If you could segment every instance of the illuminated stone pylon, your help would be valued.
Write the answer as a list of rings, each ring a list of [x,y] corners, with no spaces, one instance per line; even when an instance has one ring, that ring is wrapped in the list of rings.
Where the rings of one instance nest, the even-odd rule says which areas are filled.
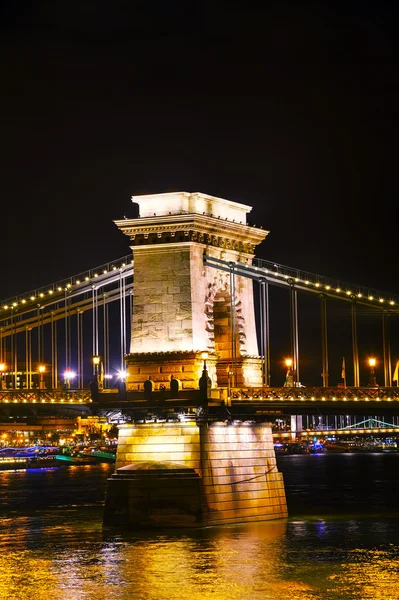
[[[227,376],[233,355],[235,367],[236,385],[261,386],[261,360],[259,356],[256,336],[252,280],[236,276],[234,290],[230,290],[230,274],[203,265],[203,253],[217,258],[251,264],[254,256],[255,248],[267,235],[267,231],[246,224],[246,217],[252,207],[201,193],[176,192],[132,197],[139,206],[140,218],[116,221],[117,227],[130,238],[134,262],[134,286],[132,331],[130,353],[127,357],[127,390],[141,390],[145,380],[151,375],[155,389],[168,384],[172,374],[184,389],[198,389],[198,381],[203,367],[202,352],[208,352],[207,366],[214,388],[227,386]]]

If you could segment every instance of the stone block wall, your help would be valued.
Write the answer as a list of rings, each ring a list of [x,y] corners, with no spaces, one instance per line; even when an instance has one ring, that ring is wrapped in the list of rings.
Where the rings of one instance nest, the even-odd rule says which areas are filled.
[[[278,472],[272,438],[271,428],[270,424],[231,424],[219,423],[198,425],[194,423],[170,423],[126,425],[120,427],[116,469],[133,464],[152,462],[167,462],[194,469],[200,477],[202,516],[202,524],[220,524],[274,519],[288,516],[282,474]]]
[[[200,471],[200,432],[198,426],[194,423],[150,423],[146,424],[128,425],[120,426],[119,430],[116,469],[134,463],[153,461],[178,463]]]
[[[156,353],[131,354],[126,357],[127,372],[128,372],[126,380],[127,389],[131,391],[142,391],[144,388],[144,382],[150,375],[154,385],[154,390],[159,390],[163,384],[168,392],[170,385],[171,376],[178,380],[180,390],[198,390],[203,367],[203,360],[201,356],[201,352],[158,352]],[[211,358],[207,361],[208,371],[211,377],[216,371],[215,360]]]
[[[214,304],[220,304],[220,297],[229,298],[229,277],[227,273],[203,266],[204,245],[196,243],[174,245],[134,247],[134,265],[135,271],[132,332],[130,354],[127,359],[127,390],[141,389],[149,374],[156,383],[168,386],[171,375],[178,371],[182,389],[194,389],[198,387],[198,380],[201,373],[200,351],[207,351],[211,355],[208,367],[213,386],[226,386],[226,363],[231,355],[230,306],[228,300],[224,300],[224,312],[214,312]],[[239,373],[237,385],[261,386],[261,371],[252,367],[253,357],[258,355],[253,304],[252,280],[237,277],[234,303],[236,314],[236,355],[239,359]],[[222,361],[222,369],[217,369],[217,361]],[[231,251],[233,260],[241,258]],[[208,251],[220,253],[213,248]]]
[[[193,329],[192,322],[193,310],[191,296],[190,247],[181,245],[174,247],[146,247],[134,249],[134,290],[132,331],[130,353],[152,352],[189,351],[193,349]]]
[[[224,261],[225,269],[229,262],[252,263],[256,247],[269,234],[265,229],[247,226],[246,215],[252,210],[250,206],[198,192],[173,192],[134,197],[140,208],[140,218],[116,221],[117,226],[131,239],[134,262],[134,300],[130,355],[139,357],[136,363],[129,357],[128,369],[133,369],[127,380],[128,385],[144,383],[145,378],[134,382],[136,376],[146,374],[140,367],[141,357],[145,354],[197,352],[207,351],[216,359],[214,373],[210,373],[214,388],[221,385],[217,378],[217,361],[227,361],[234,355],[242,360],[258,357],[258,352],[253,299],[253,284],[250,278],[234,276],[234,292],[230,288],[230,272],[204,266],[203,253]],[[255,372],[247,367],[241,369],[240,376],[244,385],[261,385],[261,378],[256,379]],[[231,296],[233,310],[229,310]],[[213,310],[218,304],[221,311]],[[133,372],[136,367],[140,372]]]
[[[257,521],[287,517],[287,508],[282,474],[278,472],[270,424],[236,424],[216,423],[208,427],[204,427],[201,432],[201,461],[202,489],[205,510],[204,519],[210,524],[219,524],[237,522]]]

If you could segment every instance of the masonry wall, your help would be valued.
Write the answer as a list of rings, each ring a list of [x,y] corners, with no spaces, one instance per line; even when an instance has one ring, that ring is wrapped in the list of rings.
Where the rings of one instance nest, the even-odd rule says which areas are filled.
[[[202,490],[206,511],[204,518],[209,524],[219,524],[236,522],[259,521],[287,517],[286,499],[282,474],[278,472],[270,424],[236,424],[216,423],[208,427],[204,427],[201,432],[201,458]]]
[[[132,333],[130,353],[155,352],[188,351],[193,349],[193,326],[192,322],[193,312],[191,297],[190,246],[181,246],[173,247],[168,245],[163,247],[134,247],[134,288]]]
[[[264,520],[280,518],[287,516],[287,510],[283,479],[277,469],[270,424],[234,424],[216,423],[211,425],[191,423],[160,423],[152,424],[124,425],[120,428],[116,468],[142,462],[154,461],[175,463],[194,468],[201,478],[201,491],[202,517],[204,524],[218,524]]]
[[[216,292],[226,290],[229,294],[229,277],[227,273],[203,265],[204,246],[199,244],[176,245],[134,247],[134,299],[133,322],[130,353],[166,351],[187,351],[214,350],[213,336],[209,335],[213,326],[208,320],[213,310],[207,311],[205,304],[207,300],[212,305]],[[258,356],[254,314],[252,280],[236,276],[236,300],[239,320],[238,327],[244,333],[240,342],[240,350],[243,355]],[[241,259],[236,252],[230,252],[232,261]],[[211,248],[210,253],[221,255],[220,251]]]
[[[183,464],[187,467],[194,468],[200,473],[200,432],[198,426],[194,423],[151,423],[147,424],[128,425],[120,426],[119,430],[116,469],[134,463],[153,461]]]
[[[223,359],[228,365],[231,354],[231,340],[225,330],[228,324],[223,328],[215,322],[213,309],[215,296],[223,294],[228,298],[230,294],[228,273],[204,266],[203,261],[204,244],[194,243],[134,247],[134,286],[133,317],[130,352],[127,362],[128,371],[127,386],[128,390],[138,390],[150,374],[156,385],[168,385],[172,373],[181,380],[181,388],[198,388],[198,379],[201,373],[200,352],[206,350],[216,359],[208,363],[213,384],[227,385],[226,367],[222,365],[218,372],[216,368],[217,361]],[[236,292],[234,300],[236,314],[237,356],[244,361],[258,354],[253,303],[252,280],[236,276]],[[250,361],[240,366],[239,385],[261,385],[261,369]],[[228,259],[245,261],[248,257],[242,257],[235,251],[222,252]],[[221,249],[208,248],[209,252],[220,257]],[[218,337],[218,352],[215,356],[215,341]],[[147,360],[152,353],[154,360]]]

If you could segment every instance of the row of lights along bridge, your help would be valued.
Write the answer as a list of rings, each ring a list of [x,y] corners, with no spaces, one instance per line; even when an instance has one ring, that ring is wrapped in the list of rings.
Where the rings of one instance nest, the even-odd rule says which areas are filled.
[[[102,387],[104,379],[112,379],[113,376],[108,374],[103,375],[101,367],[101,356],[93,356],[92,358],[94,369],[94,380]],[[40,389],[46,389],[45,374],[47,371],[46,365],[40,364],[37,367],[38,380],[37,383],[33,383],[31,387],[37,387]],[[4,363],[0,363],[0,389],[7,389],[7,386],[13,388],[12,381],[8,384],[7,379],[7,365]],[[73,381],[76,377],[76,373],[68,367],[63,372],[64,385],[65,389],[69,389],[72,387]],[[117,372],[117,379],[124,381],[126,377],[126,372],[121,370]],[[18,387],[16,378],[12,377],[15,383],[14,387]]]
[[[102,364],[100,356],[96,355],[92,357],[94,369],[94,380],[101,388],[103,385],[103,380],[112,378],[112,375],[102,374]],[[286,359],[285,364],[287,371],[284,387],[296,387],[298,384],[295,372],[292,368],[293,366],[293,359]],[[375,370],[376,364],[376,358],[368,358],[368,364],[370,368],[368,387],[378,387]],[[77,374],[68,367],[63,373],[64,379],[64,384],[65,388],[70,388],[74,378]],[[45,365],[40,364],[37,368],[39,379],[38,385],[39,389],[45,389],[46,385],[44,380],[46,369]],[[7,368],[6,363],[0,363],[0,374],[1,390],[7,387],[5,379],[5,375]],[[341,375],[343,380],[342,386],[346,387],[346,376],[344,364]],[[126,377],[126,371],[118,371],[118,379],[123,381]]]

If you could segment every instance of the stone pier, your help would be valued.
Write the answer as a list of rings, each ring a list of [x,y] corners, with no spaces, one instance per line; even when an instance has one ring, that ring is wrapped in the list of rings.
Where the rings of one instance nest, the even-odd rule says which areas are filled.
[[[153,423],[120,426],[116,471],[108,482],[105,509],[104,524],[135,527],[193,527],[275,519],[288,516],[283,479],[277,468],[270,424],[216,422],[199,424],[193,421],[182,423]]]
[[[132,198],[139,204],[140,218],[115,222],[130,239],[134,263],[133,319],[130,352],[126,358],[127,372],[127,391],[140,395],[144,387],[169,388],[172,377],[179,383],[178,398],[186,397],[185,412],[164,413],[161,423],[157,416],[146,424],[144,415],[135,422],[120,426],[116,470],[107,485],[104,524],[138,527],[180,527],[268,520],[287,516],[283,479],[277,468],[270,423],[232,421],[222,404],[223,392],[227,390],[229,373],[233,362],[235,385],[249,387],[262,386],[261,358],[258,352],[253,297],[252,280],[204,266],[204,253],[223,260],[251,264],[256,247],[269,232],[247,225],[246,216],[252,207],[200,193],[177,192]],[[189,400],[198,388],[204,364],[205,353],[211,386],[201,390],[200,402],[190,404]],[[134,406],[130,410],[134,422]],[[167,406],[166,395],[162,405]]]

